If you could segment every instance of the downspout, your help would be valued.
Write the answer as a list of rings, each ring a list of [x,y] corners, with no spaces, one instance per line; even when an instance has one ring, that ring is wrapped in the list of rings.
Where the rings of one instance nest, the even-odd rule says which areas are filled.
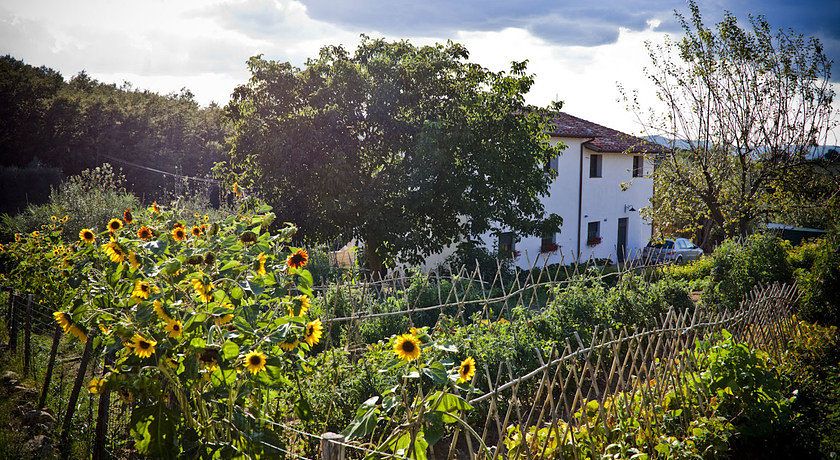
[[[581,248],[581,239],[582,217],[582,194],[583,172],[584,144],[595,139],[591,138],[580,143],[579,172],[578,211],[577,240],[577,247],[576,262],[580,262]]]

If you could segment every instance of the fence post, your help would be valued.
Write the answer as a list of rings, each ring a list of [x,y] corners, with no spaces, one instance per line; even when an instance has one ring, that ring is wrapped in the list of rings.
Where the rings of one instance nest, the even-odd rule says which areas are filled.
[[[345,460],[345,446],[342,444],[338,444],[344,442],[344,438],[342,435],[330,432],[322,434],[320,443],[321,453],[321,460]]]
[[[107,385],[100,391],[97,412],[97,418],[95,430],[95,435],[94,446],[92,454],[92,460],[102,460],[106,458],[105,451],[105,447],[107,431],[109,421],[110,399],[110,391]],[[111,351],[105,355],[103,366],[103,375],[108,372],[108,367],[114,363],[115,351]]]
[[[14,290],[10,293],[9,316],[9,341],[8,346],[10,350],[13,354],[17,354],[18,322],[16,316],[16,306],[14,301],[15,295]]]
[[[62,334],[62,331],[60,327],[56,325],[54,329],[53,339],[47,365],[47,367],[43,385],[40,396],[38,408],[41,409],[45,406],[52,375]]]
[[[88,364],[92,350],[94,334],[91,334],[85,344],[84,350],[81,358],[77,375],[69,397],[66,414],[63,421],[63,425],[59,443],[60,454],[62,459],[69,459],[71,454],[71,447],[69,439],[69,433],[72,426],[72,420],[76,407],[80,391],[83,385]]]
[[[23,373],[24,377],[28,377],[31,369],[31,325],[32,305],[33,295],[28,293],[27,297],[27,301],[25,309],[24,330],[24,352]]]
[[[7,303],[7,308],[5,314],[6,326],[9,327],[11,319],[12,308],[14,291],[12,288],[3,288],[8,294],[9,297]]]

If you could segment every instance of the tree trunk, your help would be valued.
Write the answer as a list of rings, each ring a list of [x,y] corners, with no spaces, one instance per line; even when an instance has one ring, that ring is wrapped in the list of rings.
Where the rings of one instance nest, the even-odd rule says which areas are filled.
[[[381,277],[385,275],[387,270],[384,265],[383,259],[380,255],[381,247],[381,242],[375,237],[368,236],[365,240],[364,256],[365,258],[365,266],[369,271],[371,276],[376,276]]]

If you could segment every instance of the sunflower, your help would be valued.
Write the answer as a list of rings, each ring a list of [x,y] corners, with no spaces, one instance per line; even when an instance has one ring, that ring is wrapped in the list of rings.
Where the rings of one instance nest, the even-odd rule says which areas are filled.
[[[153,202],[149,208],[149,211],[154,214],[158,214],[160,211],[160,209],[156,201],[153,201]]]
[[[320,318],[306,324],[305,335],[303,340],[310,346],[313,346],[319,342],[321,337],[323,333],[323,327]]]
[[[225,314],[220,316],[219,316],[214,319],[215,324],[220,327],[229,323],[233,320],[234,316],[233,314]]]
[[[201,236],[202,232],[201,228],[197,226],[194,226],[191,228],[191,232],[194,237],[198,237]]]
[[[183,326],[182,321],[173,319],[168,321],[164,329],[169,333],[169,337],[173,338],[177,338],[181,336],[183,331]]]
[[[404,334],[397,337],[394,345],[393,350],[398,357],[406,361],[412,361],[418,359],[421,352],[419,339],[411,334]]]
[[[213,265],[215,261],[215,256],[212,252],[208,252],[204,257],[204,263],[207,265]]]
[[[293,337],[287,337],[284,341],[279,343],[280,348],[284,351],[289,352],[295,349],[299,345],[299,340]]]
[[[234,195],[238,198],[240,198],[242,197],[242,193],[239,186],[237,182],[234,182],[232,187],[232,191]]]
[[[88,383],[87,388],[91,394],[99,394],[103,387],[107,379],[94,377]]]
[[[125,260],[126,256],[125,252],[118,243],[112,241],[102,246],[105,252],[110,258],[112,262],[117,263],[121,263]]]
[[[137,254],[134,252],[130,252],[128,256],[128,259],[132,268],[136,270],[137,269],[138,269],[141,265],[138,258],[137,259]]]
[[[258,263],[258,267],[256,273],[261,276],[265,275],[266,273],[265,267],[266,259],[267,259],[265,253],[260,253],[257,258]]]
[[[138,237],[142,240],[146,241],[150,240],[153,236],[153,234],[152,230],[148,227],[144,225],[139,228],[137,232]]]
[[[59,326],[60,326],[64,333],[69,333],[70,328],[73,324],[70,315],[64,312],[57,311],[52,314]]]
[[[130,208],[126,208],[123,214],[123,218],[126,224],[131,224],[133,221],[133,216]]]
[[[110,335],[111,331],[111,329],[101,323],[99,323],[98,326],[99,330],[105,335]]]
[[[161,301],[156,299],[153,303],[153,310],[158,317],[162,320],[166,322],[172,321],[172,319],[167,313],[164,309]]]
[[[79,327],[74,324],[69,327],[68,332],[73,335],[82,343],[86,343],[88,338],[85,332]]]
[[[179,242],[184,240],[187,238],[187,234],[184,228],[180,226],[175,226],[177,227],[174,227],[171,233],[174,240],[179,241]]]
[[[79,232],[79,238],[84,242],[89,244],[94,242],[96,238],[94,233],[91,229],[85,228]]]
[[[113,218],[108,222],[107,227],[108,231],[112,233],[113,233],[119,230],[123,227],[123,223],[120,219],[116,218]]]
[[[150,285],[147,281],[141,281],[136,281],[134,289],[132,293],[132,298],[143,299],[148,299],[152,289]]]
[[[214,287],[212,283],[204,284],[201,280],[197,279],[192,279],[191,282],[194,289],[202,301],[207,302],[212,301],[213,297],[211,292]]]
[[[300,295],[292,298],[292,302],[289,306],[289,315],[294,317],[299,316],[303,316],[307,312],[310,307],[311,303],[310,299],[305,295]]]
[[[132,338],[132,342],[128,344],[128,347],[132,348],[134,354],[141,358],[147,358],[153,355],[155,352],[156,341],[145,338],[136,332]]]
[[[306,250],[301,248],[302,249],[297,249],[294,253],[290,254],[287,259],[287,265],[292,268],[302,268],[307,264],[309,256]]]
[[[245,368],[249,371],[254,375],[260,372],[265,371],[266,367],[266,355],[259,351],[253,351],[246,354],[245,359]]]
[[[38,238],[40,236],[40,232],[36,230],[31,233],[31,237],[36,238]]]
[[[462,361],[458,369],[458,373],[459,377],[458,382],[461,383],[471,380],[475,373],[475,361],[472,357],[468,357]]]

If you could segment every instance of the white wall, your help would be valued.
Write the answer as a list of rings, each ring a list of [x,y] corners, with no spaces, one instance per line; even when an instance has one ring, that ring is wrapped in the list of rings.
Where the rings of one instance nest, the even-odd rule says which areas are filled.
[[[520,237],[516,244],[516,249],[520,254],[516,261],[517,265],[523,268],[555,263],[570,263],[576,259],[585,260],[591,258],[617,258],[618,218],[628,217],[627,252],[636,255],[647,243],[651,234],[650,225],[642,220],[639,214],[641,208],[648,205],[653,192],[651,175],[653,166],[652,160],[645,160],[644,177],[632,178],[633,155],[618,153],[602,153],[602,178],[589,178],[590,155],[599,153],[583,148],[583,178],[582,189],[579,182],[581,146],[587,139],[561,138],[567,147],[560,156],[558,163],[558,176],[549,187],[549,195],[542,198],[546,213],[557,213],[564,219],[561,230],[556,239],[559,249],[556,253],[540,254],[541,237]],[[587,223],[600,220],[602,243],[594,247],[587,247]],[[489,249],[497,246],[497,234],[487,233],[482,238]],[[578,254],[578,190],[582,190],[580,230],[580,254]],[[620,189],[622,181],[628,185],[627,190]],[[625,206],[632,207],[636,211],[629,211]]]

